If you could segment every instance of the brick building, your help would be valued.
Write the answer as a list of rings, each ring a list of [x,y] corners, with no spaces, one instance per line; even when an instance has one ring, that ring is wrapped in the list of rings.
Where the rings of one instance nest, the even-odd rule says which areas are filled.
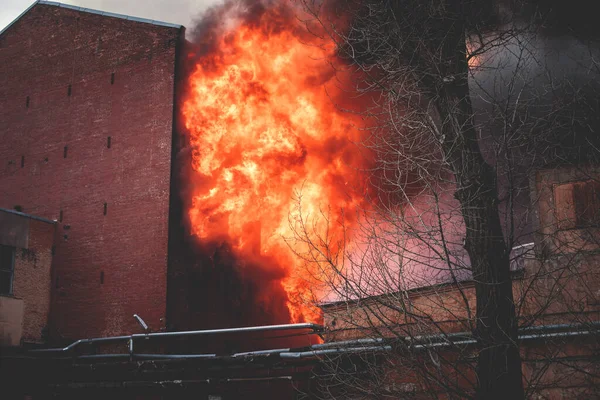
[[[52,250],[56,226],[56,222],[11,210],[0,209],[0,346],[18,346],[22,344],[41,344],[46,339],[50,308],[51,286],[50,277],[52,257]]]
[[[0,207],[22,211],[57,222],[52,265],[52,299],[49,334],[56,340],[129,333],[140,329],[131,315],[139,312],[155,331],[165,326],[167,273],[167,254],[176,64],[177,53],[185,32],[182,26],[97,11],[46,1],[37,1],[0,33],[0,159],[3,164],[0,174]]]
[[[600,392],[598,353],[600,346],[600,172],[599,166],[581,165],[541,169],[533,172],[530,181],[531,205],[534,227],[533,242],[514,248],[511,257],[513,295],[517,313],[524,385],[529,397],[550,399],[597,398]],[[385,340],[400,344],[399,350],[371,364],[380,366],[386,393],[403,398],[429,398],[434,395],[444,398],[454,390],[458,398],[465,394],[461,389],[474,387],[476,381],[474,360],[478,357],[472,333],[475,322],[476,301],[474,282],[470,278],[458,281],[448,279],[442,283],[411,288],[402,292],[390,292],[354,300],[347,299],[322,305],[328,341]],[[427,369],[439,371],[441,378],[426,373]]]

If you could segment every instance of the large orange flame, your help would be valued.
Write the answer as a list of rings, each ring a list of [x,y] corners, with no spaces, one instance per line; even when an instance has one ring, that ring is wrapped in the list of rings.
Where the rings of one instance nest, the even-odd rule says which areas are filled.
[[[275,8],[251,23],[237,21],[214,38],[214,50],[200,58],[189,78],[189,93],[183,105],[183,114],[193,150],[193,168],[203,183],[194,193],[189,211],[192,233],[202,241],[227,241],[239,256],[260,259],[264,268],[278,268],[283,271],[281,283],[287,294],[287,305],[291,322],[322,320],[317,308],[306,300],[319,300],[309,276],[316,271],[308,271],[305,264],[296,257],[283,238],[293,236],[288,216],[296,211],[297,193],[301,191],[303,214],[316,216],[324,209],[332,210],[333,218],[340,218],[343,211],[354,210],[363,199],[356,191],[356,164],[361,162],[357,150],[351,142],[359,133],[348,114],[341,113],[333,100],[341,96],[332,64],[334,46],[317,46],[314,38],[304,37],[293,15],[284,18]],[[341,225],[332,224],[328,235],[334,236],[343,234]]]

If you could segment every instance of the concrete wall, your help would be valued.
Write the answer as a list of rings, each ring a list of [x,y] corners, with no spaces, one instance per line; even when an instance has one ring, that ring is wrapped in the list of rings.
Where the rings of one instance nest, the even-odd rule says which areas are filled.
[[[165,324],[168,218],[174,103],[175,59],[182,29],[104,16],[38,3],[0,36],[0,134],[0,163],[0,207],[11,208],[19,204],[25,212],[60,221],[57,228],[53,266],[51,333],[54,338],[67,340],[84,337],[137,332],[139,327],[131,315],[139,312],[154,330]]]

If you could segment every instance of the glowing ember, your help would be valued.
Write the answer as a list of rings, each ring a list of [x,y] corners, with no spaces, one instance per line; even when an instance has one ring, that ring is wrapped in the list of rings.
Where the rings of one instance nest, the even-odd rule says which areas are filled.
[[[251,23],[237,21],[235,26],[214,38],[214,49],[200,59],[189,79],[189,94],[183,106],[183,115],[193,149],[193,170],[201,176],[202,185],[194,193],[189,214],[193,234],[205,242],[228,242],[238,256],[257,261],[261,268],[283,270],[281,284],[287,294],[287,305],[291,322],[319,322],[321,318],[317,308],[309,302],[314,300],[310,275],[317,272],[308,270],[289,248],[282,238],[292,236],[289,220],[297,205],[296,193],[302,192],[302,214],[314,216],[330,207],[334,221],[341,216],[342,209],[353,211],[363,199],[354,192],[357,175],[353,165],[360,162],[357,150],[349,141],[359,133],[346,114],[338,111],[332,99],[341,95],[335,84],[334,70],[327,61],[331,59],[331,51],[305,43],[316,38],[299,37],[301,31],[290,11],[280,7],[266,10]],[[330,236],[341,235],[340,228],[334,222]]]

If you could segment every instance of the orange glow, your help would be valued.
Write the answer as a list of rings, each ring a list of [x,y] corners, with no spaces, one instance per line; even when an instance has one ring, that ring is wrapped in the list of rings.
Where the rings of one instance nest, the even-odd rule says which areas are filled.
[[[332,46],[314,46],[311,37],[301,37],[295,17],[285,19],[275,10],[267,10],[258,22],[241,23],[216,37],[215,49],[199,59],[188,81],[189,92],[183,106],[183,116],[193,150],[192,167],[202,183],[195,191],[188,212],[193,233],[201,242],[226,241],[240,257],[259,261],[261,268],[283,270],[280,283],[287,294],[287,306],[291,322],[320,322],[322,318],[318,309],[310,301],[319,300],[310,274],[317,274],[318,266],[307,267],[293,253],[283,239],[293,236],[289,220],[297,205],[296,193],[301,192],[303,216],[317,216],[321,210],[331,210],[332,220],[329,237],[339,237],[345,232],[335,221],[359,207],[364,197],[364,193],[357,193],[358,181],[356,170],[364,161],[351,141],[359,139],[356,120],[339,111],[333,101],[344,97],[329,61],[333,60]]]

